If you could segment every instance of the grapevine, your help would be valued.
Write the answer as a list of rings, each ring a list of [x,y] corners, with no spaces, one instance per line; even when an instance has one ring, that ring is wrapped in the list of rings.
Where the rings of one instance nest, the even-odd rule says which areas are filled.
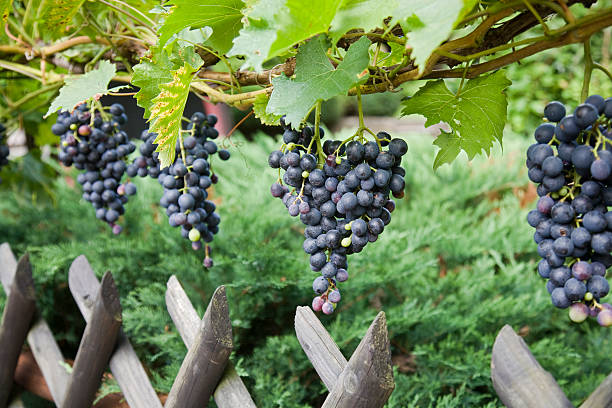
[[[538,254],[543,258],[538,265],[538,271],[541,277],[548,280],[546,286],[550,294],[553,305],[559,308],[570,308],[570,318],[578,323],[590,316],[596,317],[601,326],[612,326],[612,306],[608,303],[600,303],[610,290],[605,271],[612,266],[612,212],[608,212],[608,207],[612,206],[612,98],[605,99],[598,95],[591,95],[568,116],[562,103],[554,101],[545,106],[544,115],[549,122],[541,124],[535,131],[536,143],[530,146],[527,152],[528,175],[531,181],[538,183],[537,192],[540,197],[536,209],[529,212],[527,222],[536,229],[534,240],[538,246]]]

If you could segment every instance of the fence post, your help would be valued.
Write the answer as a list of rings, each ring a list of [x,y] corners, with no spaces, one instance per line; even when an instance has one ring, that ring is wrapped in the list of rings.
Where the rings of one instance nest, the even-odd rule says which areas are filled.
[[[329,391],[331,391],[336,383],[338,378],[346,366],[347,361],[329,334],[325,329],[310,307],[298,306],[296,311],[295,322],[295,329],[298,340],[302,348],[311,362],[317,373]]]
[[[587,399],[579,408],[595,408],[608,407],[612,406],[612,373],[605,378],[602,382],[590,395]]]
[[[491,376],[494,388],[503,404],[509,408],[519,407],[524,408],[553,407],[573,407],[557,383],[553,376],[542,368],[530,351],[523,339],[519,337],[509,325],[505,325],[500,331],[493,345],[491,365]]]
[[[69,375],[65,368],[60,363],[64,362],[64,358],[58,346],[48,325],[42,318],[38,318],[31,327],[27,337],[27,340],[36,361],[41,370],[52,396],[57,406],[61,406],[69,379]],[[4,243],[0,245],[0,280],[7,295],[10,293],[10,286],[15,274],[17,263],[8,243]]]
[[[184,342],[187,348],[191,348],[197,335],[197,331],[201,321],[195,309],[174,274],[167,282],[167,288],[165,298],[168,311]],[[214,395],[215,402],[219,408],[257,408],[244,384],[232,365],[231,361],[228,361],[225,371],[215,390]]]
[[[214,293],[200,324],[198,333],[189,349],[171,389],[165,404],[165,408],[195,408],[207,404],[221,377],[227,364],[233,345],[231,325],[229,317],[229,311],[224,286],[220,286]]]
[[[110,272],[105,272],[95,302],[90,320],[87,325],[78,350],[69,384],[66,393],[62,408],[90,407],[101,382],[101,378],[116,343],[117,337],[121,324],[121,309],[118,292]]]
[[[116,348],[109,362],[109,366],[127,402],[131,408],[162,408],[162,404],[150,383],[147,375],[129,340],[121,328],[118,335]],[[82,255],[74,260],[69,269],[69,288],[86,322],[90,321],[96,294],[99,290],[100,284],[86,257]]]
[[[0,407],[6,406],[13,383],[14,374],[22,347],[26,339],[30,324],[36,308],[34,283],[32,277],[32,272],[28,254],[27,253],[20,258],[3,313],[0,328]]]
[[[393,391],[395,386],[391,361],[390,347],[386,323],[386,318],[384,312],[379,312],[362,340],[353,354],[328,395],[322,407],[323,408],[382,408],[385,404]]]

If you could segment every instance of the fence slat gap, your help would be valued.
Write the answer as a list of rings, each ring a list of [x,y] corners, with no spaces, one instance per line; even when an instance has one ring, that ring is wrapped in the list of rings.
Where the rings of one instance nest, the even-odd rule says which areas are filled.
[[[69,374],[61,364],[65,360],[58,346],[48,325],[44,319],[38,317],[30,329],[27,340],[36,361],[44,377],[51,394],[57,406],[61,406],[66,388],[69,380]],[[7,242],[0,245],[0,280],[6,293],[10,293],[10,285],[16,272],[17,262]]]
[[[171,389],[165,404],[165,408],[193,408],[200,407],[208,402],[216,387],[226,367],[233,345],[231,323],[229,317],[229,310],[224,286],[220,286],[214,293],[203,318],[196,336],[192,345],[188,350]]]
[[[385,312],[379,312],[364,337],[351,357],[325,401],[322,408],[376,408],[383,407],[389,398],[395,387]]]
[[[200,319],[196,311],[182,287],[177,278],[173,274],[168,281],[165,297],[168,311],[188,350],[194,342],[198,328],[201,323]],[[241,378],[235,370],[231,361],[228,361],[226,368],[213,396],[216,404],[220,408],[257,408]]]
[[[298,340],[302,348],[321,379],[329,391],[332,390],[338,378],[346,366],[347,361],[336,344],[323,326],[310,307],[298,306],[296,310],[295,321],[295,329]]]
[[[124,331],[120,329],[117,341],[117,346],[109,362],[109,366],[126,400],[131,408],[162,408],[162,405],[155,391],[151,385],[145,370]],[[69,269],[69,288],[86,322],[90,322],[94,301],[100,285],[92,268],[85,256],[81,255],[74,260]]]
[[[503,404],[509,408],[518,407],[533,408],[546,406],[564,408],[573,406],[561,389],[552,375],[542,368],[530,351],[523,339],[519,337],[509,325],[505,325],[500,331],[493,345],[491,365],[491,376],[494,388]]]
[[[27,253],[19,260],[2,316],[2,321],[0,325],[0,407],[6,406],[12,388],[14,375],[21,350],[26,338],[36,308],[34,283],[28,254]]]
[[[78,350],[69,384],[66,393],[62,408],[85,407],[91,406],[101,382],[102,376],[114,349],[121,324],[121,309],[118,292],[110,272],[106,272],[102,279],[92,311],[90,320],[87,325]]]

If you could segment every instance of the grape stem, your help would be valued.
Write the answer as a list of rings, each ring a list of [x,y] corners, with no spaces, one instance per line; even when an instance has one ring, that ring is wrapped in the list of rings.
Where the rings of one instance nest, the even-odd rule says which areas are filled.
[[[590,82],[593,69],[593,61],[591,53],[590,36],[585,39],[584,43],[584,61],[585,65],[584,70],[584,75],[582,89],[581,94],[581,98],[584,102],[588,96]]]

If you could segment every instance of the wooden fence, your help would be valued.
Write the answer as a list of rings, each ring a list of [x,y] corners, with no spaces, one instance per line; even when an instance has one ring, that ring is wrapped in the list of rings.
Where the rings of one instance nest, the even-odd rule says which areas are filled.
[[[87,324],[71,372],[65,369],[64,358],[47,324],[36,311],[35,291],[29,259],[27,253],[17,262],[7,243],[0,246],[0,282],[8,295],[0,326],[0,407],[21,408],[18,397],[9,402],[16,367],[23,343],[27,341],[48,387],[51,398],[58,407],[78,408],[91,406],[107,365],[115,378],[130,408],[156,408],[167,407],[194,408],[206,405],[212,395],[219,408],[256,408],[255,404],[229,359],[233,344],[228,305],[224,287],[220,286],[214,293],[202,320],[174,275],[168,280],[165,298],[167,309],[187,348],[187,352],[169,394],[160,398],[151,386],[146,373],[126,335],[121,328],[121,310],[118,293],[110,272],[105,273],[100,283],[84,255],[76,258],[69,270],[69,288]],[[309,307],[298,307],[295,316],[296,335],[304,351],[329,392],[323,404],[324,408],[384,407],[394,388],[389,341],[384,311],[377,315],[351,358],[347,361],[329,334]],[[510,408],[573,407],[551,374],[541,367],[521,337],[507,325],[500,330],[493,346],[491,364],[492,383],[501,401]],[[612,374],[610,374],[580,407],[583,408],[612,408]]]
[[[0,408],[21,406],[18,397],[11,395],[18,358],[26,341],[48,387],[51,399],[60,408],[91,407],[107,365],[116,380],[130,408],[161,408],[163,399],[154,390],[129,340],[121,328],[121,308],[118,293],[111,272],[106,272],[100,283],[85,257],[80,255],[70,266],[68,280],[70,290],[87,324],[70,373],[66,368],[62,354],[49,327],[36,310],[35,291],[29,259],[27,253],[17,262],[8,244],[1,244],[0,249],[0,280],[7,296],[0,329]],[[219,408],[256,408],[255,404],[229,359],[233,344],[228,304],[224,287],[220,286],[214,293],[201,320],[176,277],[172,275],[167,284],[166,307],[187,348],[187,353],[163,406],[169,408],[192,408],[205,406],[212,396]],[[384,311],[378,314],[350,359],[346,360],[333,340],[309,307],[297,307],[295,319],[296,334],[303,349],[329,392],[323,404],[325,408],[383,407],[395,387],[392,370],[389,340]]]

